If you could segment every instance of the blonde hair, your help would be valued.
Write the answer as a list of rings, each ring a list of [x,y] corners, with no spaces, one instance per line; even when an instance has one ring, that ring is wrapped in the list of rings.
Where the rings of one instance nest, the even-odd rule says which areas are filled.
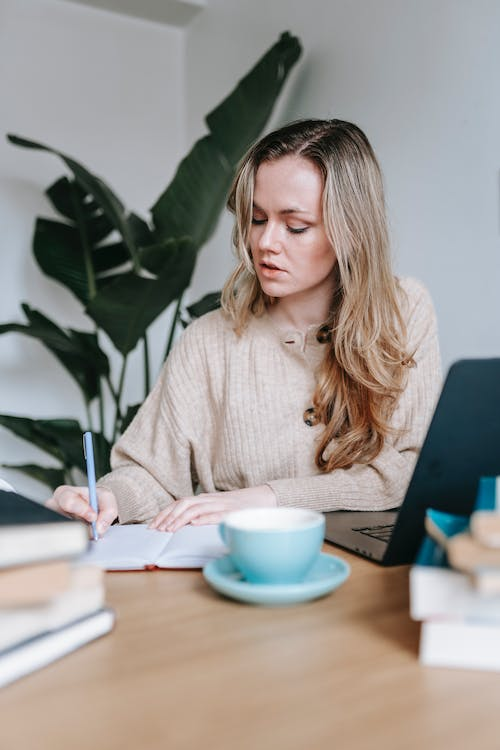
[[[251,314],[259,316],[275,301],[262,291],[253,267],[249,244],[253,207],[253,194],[256,172],[261,163],[292,155],[308,159],[319,169],[323,179],[322,211],[325,230],[337,257],[335,269],[336,283],[328,319],[318,331],[318,339],[326,344],[324,357],[317,371],[317,384],[309,411],[309,423],[323,423],[324,429],[319,440],[315,460],[319,469],[326,472],[373,460],[381,450],[388,435],[392,432],[390,421],[397,399],[404,387],[407,367],[414,364],[412,355],[406,351],[406,327],[401,307],[404,301],[403,291],[392,274],[382,175],[375,155],[365,135],[356,125],[339,120],[305,120],[290,124],[266,136],[252,147],[241,162],[228,199],[228,208],[236,215],[232,240],[239,263],[223,289],[222,306],[232,318],[237,332],[241,334]]]

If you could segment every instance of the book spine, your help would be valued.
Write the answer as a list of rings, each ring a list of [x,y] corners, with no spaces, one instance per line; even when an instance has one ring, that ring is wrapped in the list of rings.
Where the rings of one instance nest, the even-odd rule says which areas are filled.
[[[457,618],[476,617],[493,622],[500,623],[500,596],[489,596],[476,589],[466,575],[450,569],[421,566],[414,566],[410,572],[410,616],[416,621],[438,618]]]
[[[421,627],[421,631],[419,657],[422,664],[430,666],[485,670],[490,671],[500,671],[500,627],[479,623],[470,623],[424,622]]]
[[[61,629],[24,642],[2,654],[0,658],[0,688],[30,673],[39,669],[68,654],[85,644],[107,633],[112,629],[114,622],[114,612],[108,608],[103,608],[95,614],[72,623]]]

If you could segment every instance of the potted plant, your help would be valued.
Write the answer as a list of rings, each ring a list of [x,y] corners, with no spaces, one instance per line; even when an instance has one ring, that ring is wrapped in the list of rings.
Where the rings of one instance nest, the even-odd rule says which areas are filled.
[[[156,201],[147,220],[128,210],[112,189],[100,178],[70,156],[48,146],[10,134],[7,139],[17,146],[50,152],[61,158],[69,172],[49,187],[45,194],[62,219],[36,218],[32,252],[41,270],[71,291],[89,319],[92,329],[83,331],[62,327],[26,303],[21,306],[27,321],[0,324],[0,333],[16,332],[38,339],[59,361],[79,386],[86,408],[87,424],[83,427],[75,418],[35,419],[16,415],[0,414],[0,424],[52,456],[58,465],[49,467],[32,464],[7,465],[51,486],[75,482],[74,470],[84,471],[81,434],[86,428],[93,431],[98,475],[109,470],[110,445],[129,423],[141,404],[126,405],[121,401],[129,354],[142,342],[144,365],[144,395],[151,387],[148,328],[167,307],[173,306],[172,322],[164,350],[167,357],[180,319],[183,295],[190,282],[198,252],[213,232],[240,158],[264,128],[289,72],[301,54],[300,41],[286,31],[221,103],[205,117],[209,133],[198,140],[180,164],[170,184]],[[196,317],[219,303],[216,292],[187,308],[189,314]],[[113,373],[101,333],[105,332],[122,359],[119,372]],[[112,425],[105,425],[105,403],[111,399],[114,416]]]

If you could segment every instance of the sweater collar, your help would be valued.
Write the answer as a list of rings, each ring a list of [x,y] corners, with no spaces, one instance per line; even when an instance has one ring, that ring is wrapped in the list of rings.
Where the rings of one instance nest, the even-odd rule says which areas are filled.
[[[321,325],[315,324],[308,326],[306,330],[302,331],[291,328],[282,328],[278,327],[266,310],[264,314],[255,320],[259,322],[260,326],[274,337],[283,346],[288,349],[298,350],[304,353],[306,349],[311,350],[321,349],[321,354],[324,350],[323,343],[325,342],[318,339],[318,333],[321,329]]]

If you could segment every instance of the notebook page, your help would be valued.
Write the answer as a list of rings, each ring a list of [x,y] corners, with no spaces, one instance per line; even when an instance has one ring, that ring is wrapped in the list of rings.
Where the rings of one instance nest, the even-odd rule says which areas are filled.
[[[169,543],[157,561],[158,567],[171,568],[201,568],[210,560],[223,555],[228,551],[221,539],[217,525],[192,526],[188,525],[173,534]]]
[[[90,542],[88,551],[79,560],[83,562],[96,565],[107,570],[127,570],[142,569],[149,565],[155,565],[157,560],[172,538],[173,534],[149,529],[146,524],[134,524],[130,525],[115,525],[110,527],[103,537],[96,541]]]

